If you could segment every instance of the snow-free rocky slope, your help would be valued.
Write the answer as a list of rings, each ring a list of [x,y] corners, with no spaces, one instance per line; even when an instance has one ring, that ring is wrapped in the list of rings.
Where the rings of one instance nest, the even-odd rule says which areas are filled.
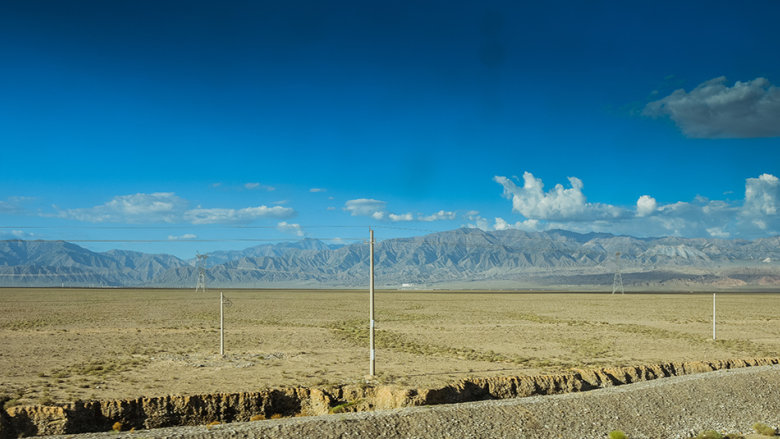
[[[511,230],[488,232],[477,229],[464,228],[419,237],[391,239],[378,242],[375,247],[377,285],[389,287],[458,287],[465,288],[498,287],[509,288],[565,286],[611,285],[618,251],[625,284],[630,287],[655,288],[774,286],[780,285],[780,237],[748,240],[664,238],[639,238],[596,233],[582,234],[560,230],[534,233]],[[155,255],[119,250],[96,253],[65,241],[0,241],[0,286],[129,286],[194,287],[198,275],[195,263],[164,254]],[[240,251],[224,251],[209,253],[207,279],[208,285],[227,287],[360,287],[368,282],[369,248],[364,242],[335,248],[315,239],[305,239],[298,242],[256,246]]]

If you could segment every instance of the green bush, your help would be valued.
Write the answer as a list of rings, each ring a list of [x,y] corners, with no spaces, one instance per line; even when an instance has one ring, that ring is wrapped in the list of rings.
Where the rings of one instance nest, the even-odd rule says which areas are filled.
[[[359,399],[357,400],[343,403],[330,408],[329,410],[329,414],[345,413],[353,410],[351,409],[364,401]]]
[[[723,436],[721,434],[714,430],[705,430],[695,437],[695,439],[723,439]]]
[[[620,430],[612,430],[608,435],[608,439],[628,439],[628,437],[625,432],[624,432]]]

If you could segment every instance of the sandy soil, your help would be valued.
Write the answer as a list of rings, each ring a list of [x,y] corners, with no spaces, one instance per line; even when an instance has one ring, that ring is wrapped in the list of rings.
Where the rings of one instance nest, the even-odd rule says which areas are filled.
[[[302,291],[224,290],[234,305],[226,310],[226,358],[219,357],[219,292],[196,293],[191,290],[156,290],[0,289],[0,392],[12,397],[12,404],[34,404],[89,399],[124,398],[154,395],[246,391],[272,386],[340,384],[363,381],[368,370],[368,294],[364,291]],[[518,294],[379,291],[376,298],[378,383],[430,386],[469,376],[532,375],[590,366],[628,366],[660,362],[777,356],[780,351],[780,294],[718,293],[718,341],[712,341],[712,294]]]

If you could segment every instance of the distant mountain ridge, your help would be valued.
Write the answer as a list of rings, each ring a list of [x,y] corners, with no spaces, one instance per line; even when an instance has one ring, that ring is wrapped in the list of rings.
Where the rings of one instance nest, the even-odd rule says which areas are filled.
[[[626,285],[647,288],[685,288],[693,286],[739,287],[743,286],[780,287],[780,237],[761,238],[754,241],[694,238],[639,238],[598,233],[581,234],[562,230],[535,232],[508,230],[488,232],[478,229],[464,228],[417,237],[389,239],[375,244],[375,264],[377,285],[389,287],[495,287],[506,288],[609,285],[617,266],[616,254],[620,252],[620,263]],[[97,253],[63,241],[0,241],[0,286],[78,285],[194,287],[198,273],[194,260],[185,261],[170,255],[156,255],[120,250]],[[368,283],[369,248],[365,242],[337,247],[313,239],[303,239],[297,242],[259,245],[238,251],[208,252],[207,284],[216,287],[361,287]]]
[[[122,250],[113,250],[102,253],[96,253],[74,244],[63,241],[35,241],[9,240],[0,242],[0,286],[51,286],[62,285],[101,286],[131,286],[148,284],[161,273],[175,267],[186,266],[188,263],[168,254],[151,254]]]

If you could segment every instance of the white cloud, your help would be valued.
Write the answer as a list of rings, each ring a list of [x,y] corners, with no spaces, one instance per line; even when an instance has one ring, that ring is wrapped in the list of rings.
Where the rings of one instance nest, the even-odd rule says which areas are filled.
[[[35,199],[35,197],[19,196],[11,196],[6,199],[6,201],[0,200],[0,214],[21,214],[26,212],[26,209],[22,205],[27,202]]]
[[[502,176],[494,179],[504,187],[504,196],[512,200],[512,210],[525,218],[513,224],[501,218],[497,218],[492,226],[475,211],[466,217],[472,222],[468,226],[491,230],[519,229],[529,231],[561,228],[578,232],[601,232],[639,236],[673,236],[726,238],[731,237],[752,238],[780,233],[780,179],[770,174],[746,179],[744,201],[710,200],[699,195],[689,202],[676,202],[662,205],[649,195],[641,195],[632,209],[604,204],[587,203],[582,192],[582,183],[577,179],[571,177],[572,187],[568,189],[559,186],[549,192],[542,192],[542,182],[528,173],[524,174],[525,185],[521,188]]]
[[[615,219],[625,214],[625,210],[613,206],[595,203],[587,203],[582,191],[583,185],[582,181],[575,177],[568,177],[571,187],[567,189],[558,183],[553,189],[546,193],[543,190],[544,186],[541,179],[537,179],[529,172],[523,172],[523,187],[518,186],[508,178],[501,176],[495,176],[493,180],[503,186],[505,198],[512,200],[513,211],[520,214],[529,219],[560,221],[587,221],[601,218],[610,219]]]
[[[768,174],[763,174],[757,178],[747,178],[745,188],[745,200],[740,214],[740,218],[743,222],[752,224],[762,230],[768,230],[777,232],[780,227],[780,180],[775,176]]]
[[[680,88],[665,98],[648,103],[642,114],[653,117],[669,116],[678,126],[686,136],[696,138],[744,138],[780,136],[780,89],[774,86],[766,79],[761,77],[745,82],[738,81],[731,87],[725,85],[726,77],[718,77],[700,84],[689,93]]]
[[[149,194],[141,193],[117,196],[105,204],[89,208],[71,209],[59,212],[59,217],[88,222],[128,222],[132,223],[165,222],[171,223],[177,221],[181,213],[187,206],[187,201],[170,192],[160,192]]]
[[[197,238],[197,235],[193,234],[184,234],[182,235],[177,235],[179,236],[174,235],[170,235],[168,236],[168,240],[192,240]]]
[[[539,231],[548,229],[547,224],[537,220],[531,219],[515,222],[514,224],[507,221],[500,217],[494,217],[494,224],[491,226],[488,220],[478,215],[472,215],[469,219],[475,222],[465,225],[465,227],[476,228],[487,231],[499,231],[513,229],[525,231]]]
[[[464,216],[467,220],[471,221],[471,223],[466,224],[465,227],[472,228],[477,228],[483,230],[491,230],[490,226],[487,220],[481,216],[479,211],[475,210],[470,210],[465,213]]]
[[[270,207],[263,205],[255,207],[251,207],[240,209],[217,208],[203,209],[195,209],[189,210],[184,213],[184,219],[194,224],[236,223],[244,222],[248,222],[258,218],[289,218],[295,214],[294,209],[286,207],[278,206]]]
[[[170,223],[189,222],[195,224],[205,224],[246,222],[259,218],[287,218],[296,214],[293,208],[277,206],[269,207],[265,205],[240,209],[218,208],[203,208],[199,206],[194,209],[188,209],[188,201],[170,192],[160,192],[150,194],[140,193],[129,195],[117,196],[105,204],[89,208],[82,208],[61,210],[57,213],[58,217],[93,223],[114,222],[139,223],[152,223],[165,222]]]
[[[10,203],[5,201],[0,200],[0,213],[14,213],[16,212],[18,208]]]
[[[373,199],[363,199],[348,200],[345,204],[344,210],[350,212],[351,216],[371,216],[377,219],[381,219],[386,206],[386,202]],[[381,213],[380,218],[376,218],[376,213]]]
[[[387,202],[374,199],[361,198],[361,199],[348,200],[345,204],[343,210],[349,212],[351,216],[367,216],[379,221],[386,220],[397,222],[406,222],[415,220],[415,216],[412,212],[402,213],[387,212]],[[456,216],[454,212],[440,210],[439,212],[426,216],[421,214],[417,214],[417,220],[422,221],[453,220]]]
[[[277,229],[282,232],[295,234],[295,235],[300,237],[304,236],[304,232],[299,224],[288,223],[284,221],[277,223]]]
[[[441,210],[433,214],[427,216],[419,215],[417,220],[429,222],[444,220],[453,220],[456,218],[456,214],[454,212]]]
[[[499,217],[495,218],[494,230],[506,230],[512,228],[512,225],[508,223],[503,219]]]
[[[8,232],[4,231],[5,230],[0,229],[0,239],[36,239],[37,235],[33,233],[26,232],[22,230],[12,230]]]
[[[308,190],[312,193],[317,193],[326,192],[326,189],[322,188],[312,188]]]
[[[244,188],[248,190],[259,190],[274,191],[276,188],[272,186],[264,185],[258,182],[249,182],[244,184]]]
[[[388,216],[389,219],[394,222],[407,221],[411,221],[414,219],[412,214],[410,213],[400,214],[396,214],[390,213]]]
[[[647,195],[643,195],[638,198],[637,204],[637,216],[643,217],[650,215],[656,211],[657,207],[657,201],[652,197]]]
[[[523,221],[517,221],[516,223],[512,224],[509,223],[502,218],[496,216],[495,221],[493,228],[495,230],[500,230],[515,229],[529,232],[536,231],[540,231],[546,229],[539,220],[532,219],[528,219]]]
[[[712,228],[707,228],[706,230],[709,235],[714,238],[720,238],[724,239],[730,237],[730,233],[724,231],[722,227],[710,227]]]
[[[472,218],[473,223],[466,224],[466,227],[472,228],[476,228],[487,231],[492,230],[488,220],[478,215]]]
[[[744,210],[751,213],[759,215],[777,215],[780,197],[780,179],[770,174],[763,174],[757,178],[748,178],[746,181],[745,199]]]

